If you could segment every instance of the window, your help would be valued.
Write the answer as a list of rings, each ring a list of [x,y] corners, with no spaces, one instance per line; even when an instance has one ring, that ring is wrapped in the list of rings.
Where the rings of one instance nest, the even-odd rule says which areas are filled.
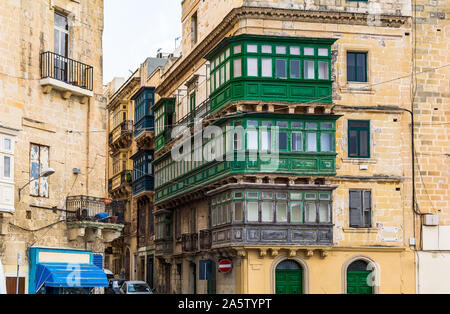
[[[286,47],[284,46],[276,46],[276,54],[286,54]]]
[[[237,222],[243,222],[243,202],[234,202],[234,221]]]
[[[347,81],[352,82],[367,82],[367,53],[363,52],[347,52]]]
[[[30,184],[30,195],[40,197],[49,197],[48,178],[44,177],[40,177],[41,172],[49,167],[49,147],[35,144],[31,144],[30,151],[30,180],[34,180]]]
[[[290,54],[293,55],[300,55],[300,47],[297,47],[293,46],[291,47],[290,48]]]
[[[272,46],[270,45],[263,45],[261,49],[262,51],[262,53],[267,53],[271,54],[272,52]]]
[[[349,158],[370,158],[370,121],[349,121],[348,128],[348,142]]]
[[[273,202],[268,202],[266,201],[262,203],[262,222],[273,222]]]
[[[303,151],[303,144],[302,133],[298,132],[293,132],[292,135],[292,151]]]
[[[280,131],[279,133],[278,140],[278,149],[282,151],[287,151],[288,149],[288,136],[287,132]]]
[[[303,218],[302,207],[300,202],[292,202],[291,205],[291,222],[294,223],[301,223],[303,222]]]
[[[258,46],[253,44],[249,44],[248,46],[247,44],[247,52],[253,53],[257,53],[258,51]]]
[[[247,212],[248,214],[247,221],[252,222],[258,222],[259,220],[258,202],[253,201],[249,201],[247,204]]]
[[[262,61],[262,77],[272,77],[272,59],[270,58],[263,58]]]
[[[307,79],[315,79],[315,74],[314,61],[309,60],[305,60],[304,63],[304,78]]]
[[[350,198],[349,202],[350,206],[349,215],[349,223],[350,227],[355,228],[371,228],[371,191],[357,190],[350,190]]]
[[[247,75],[250,76],[258,76],[258,59],[256,58],[247,58]]]
[[[258,150],[258,132],[255,130],[248,130],[247,133],[247,146],[249,150]]]
[[[55,13],[54,18],[54,52],[59,55],[66,57],[68,57],[69,30],[68,20],[66,16],[60,13]]]
[[[9,179],[12,177],[11,168],[12,166],[11,161],[11,157],[7,156],[4,156],[3,159],[3,178],[5,178]]]
[[[320,61],[318,62],[319,70],[319,79],[329,79],[329,69],[328,62]]]
[[[333,144],[333,134],[331,133],[321,133],[321,151],[324,152],[330,152],[334,151]]]
[[[192,15],[191,20],[191,39],[192,45],[196,44],[198,39],[198,23],[197,12],[196,12]]]
[[[277,222],[281,222],[283,223],[288,222],[288,214],[287,216],[288,209],[287,202],[277,202],[276,214],[276,218]]]
[[[287,77],[287,64],[286,60],[282,59],[277,59],[276,62],[276,78],[286,79]]]
[[[304,55],[307,56],[314,56],[314,48],[309,47],[305,47],[304,50]]]
[[[306,136],[306,151],[309,152],[316,152],[317,150],[317,133],[307,133]]]
[[[299,79],[300,77],[300,71],[301,73],[300,66],[300,60],[291,60],[290,65],[290,77],[293,78]]]
[[[234,70],[233,73],[234,74],[233,77],[237,78],[242,76],[242,64],[241,59],[235,59],[233,62],[234,67],[233,70]],[[239,47],[241,46],[236,46]]]

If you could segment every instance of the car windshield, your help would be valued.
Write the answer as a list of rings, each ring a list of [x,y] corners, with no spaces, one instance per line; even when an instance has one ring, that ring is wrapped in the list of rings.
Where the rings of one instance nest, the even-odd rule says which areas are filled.
[[[128,292],[150,292],[150,289],[148,285],[146,284],[142,284],[136,283],[138,284],[129,284],[128,287]]]

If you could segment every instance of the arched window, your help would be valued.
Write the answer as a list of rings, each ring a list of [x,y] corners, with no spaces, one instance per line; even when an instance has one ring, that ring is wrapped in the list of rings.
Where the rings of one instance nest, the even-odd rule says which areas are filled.
[[[374,294],[374,285],[373,274],[374,270],[372,266],[366,261],[362,260],[357,260],[348,266],[347,271],[347,294]]]
[[[303,294],[303,269],[300,264],[293,260],[286,260],[277,265],[276,271],[276,277],[275,275],[276,283],[276,294]]]

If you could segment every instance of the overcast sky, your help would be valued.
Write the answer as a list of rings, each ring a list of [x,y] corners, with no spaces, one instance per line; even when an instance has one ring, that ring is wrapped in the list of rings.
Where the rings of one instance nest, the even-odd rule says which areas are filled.
[[[121,77],[128,78],[131,74],[129,70],[134,72],[147,57],[155,57],[158,49],[163,47],[163,52],[173,52],[175,45],[175,38],[181,36],[181,0],[104,0],[105,12],[105,26],[103,38],[104,70],[104,84],[108,83],[115,77]]]

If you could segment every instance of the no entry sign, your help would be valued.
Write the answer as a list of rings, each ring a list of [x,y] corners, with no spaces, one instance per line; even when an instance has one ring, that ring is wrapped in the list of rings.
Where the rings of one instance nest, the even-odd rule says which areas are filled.
[[[219,261],[219,264],[218,268],[219,272],[223,273],[227,273],[231,271],[232,269],[232,262],[230,260],[226,259]]]

